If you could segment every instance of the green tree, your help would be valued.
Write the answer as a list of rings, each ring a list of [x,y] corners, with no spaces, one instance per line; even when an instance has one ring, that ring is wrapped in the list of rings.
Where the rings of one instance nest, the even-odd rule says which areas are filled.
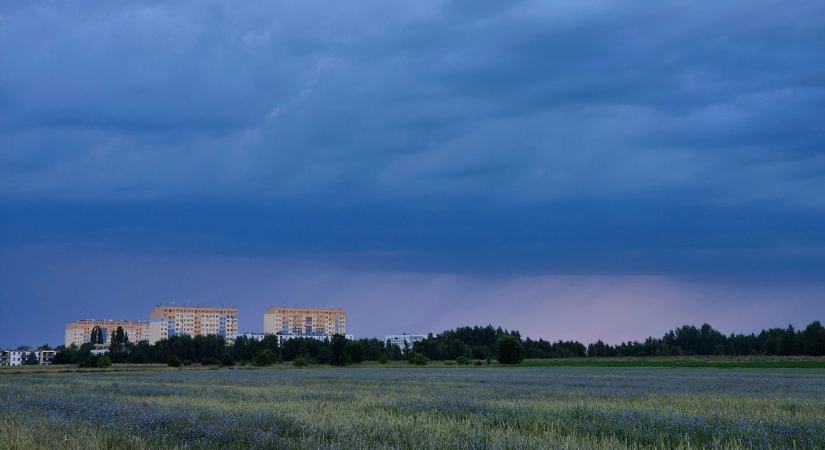
[[[793,326],[789,325],[784,334],[781,341],[781,353],[784,355],[797,355],[801,353],[800,342],[799,336],[797,332]]]
[[[298,356],[300,357],[295,358],[293,362],[294,366],[300,368],[308,366],[309,362],[307,358],[303,356]]]
[[[524,351],[520,340],[514,336],[508,335],[499,337],[497,349],[498,361],[503,364],[520,364],[524,358]]]
[[[27,354],[23,361],[24,366],[25,365],[38,365],[39,363],[39,359],[35,352],[32,351]]]
[[[119,363],[126,362],[128,347],[128,335],[122,327],[118,326],[116,330],[112,331],[110,339],[109,352],[109,356],[112,361]]]
[[[330,364],[338,366],[343,366],[352,362],[351,357],[348,351],[348,341],[343,335],[335,334],[332,338],[330,343],[331,349],[331,357]]]
[[[105,340],[104,334],[99,326],[94,326],[91,331],[90,336],[90,343],[94,345],[97,344],[103,344]]]
[[[423,353],[416,351],[412,351],[409,356],[408,360],[410,364],[419,365],[426,365],[429,361],[427,357]]]
[[[103,355],[98,358],[97,359],[96,363],[96,367],[101,368],[107,368],[112,366],[112,362],[108,356],[107,355]]]
[[[235,362],[231,354],[232,353],[226,352],[228,353],[225,353],[221,360],[220,365],[223,366],[227,367],[231,367],[235,365]]]
[[[253,364],[261,367],[270,366],[277,362],[277,354],[270,349],[266,348],[257,352],[253,358]]]
[[[814,321],[806,327],[801,336],[802,350],[806,355],[821,356],[825,355],[825,327],[823,327],[819,321]]]

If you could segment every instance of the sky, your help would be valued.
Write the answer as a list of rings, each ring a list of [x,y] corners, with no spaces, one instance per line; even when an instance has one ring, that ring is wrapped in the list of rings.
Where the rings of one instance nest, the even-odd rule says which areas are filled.
[[[621,341],[661,334],[677,325],[708,322],[728,333],[825,320],[825,5],[816,1],[665,2],[426,0],[412,2],[236,1],[0,2],[0,346],[61,344],[65,322],[85,318],[146,320],[155,304],[237,305],[241,331],[262,331],[262,313],[270,306],[339,306],[348,311],[348,331],[358,337],[434,332],[462,325],[496,324],[535,338]]]

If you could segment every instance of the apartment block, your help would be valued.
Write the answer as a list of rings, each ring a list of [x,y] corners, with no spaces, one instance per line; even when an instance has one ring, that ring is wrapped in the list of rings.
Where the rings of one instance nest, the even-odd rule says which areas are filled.
[[[237,308],[233,307],[174,306],[158,306],[150,313],[149,332],[149,342],[153,344],[160,340],[179,335],[219,335],[228,340],[234,340],[238,332]]]
[[[51,364],[57,351],[51,350],[0,350],[0,366],[19,366],[24,364],[29,355],[33,353],[37,359],[39,365],[45,365]]]
[[[264,333],[269,334],[304,336],[329,336],[335,334],[346,335],[346,312],[340,308],[311,308],[289,307],[272,307],[264,313]]]
[[[91,331],[96,326],[103,330],[104,344],[108,346],[111,335],[118,327],[122,327],[127,334],[130,341],[135,342],[149,340],[149,322],[145,321],[109,320],[84,319],[67,324],[65,330],[65,345],[68,347],[72,345],[80,346],[90,341]]]

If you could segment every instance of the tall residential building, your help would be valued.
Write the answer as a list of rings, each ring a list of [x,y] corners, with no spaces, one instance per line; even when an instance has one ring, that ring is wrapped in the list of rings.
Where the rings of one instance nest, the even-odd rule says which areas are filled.
[[[315,336],[327,336],[335,334],[346,335],[346,315],[344,310],[340,308],[309,308],[287,307],[272,307],[264,315],[264,332],[268,334]]]
[[[102,320],[86,319],[66,324],[65,332],[65,345],[68,347],[72,345],[80,346],[90,341],[91,331],[96,326],[100,328],[103,333],[104,339],[104,344],[108,345],[111,335],[118,327],[122,327],[127,334],[130,342],[136,342],[149,340],[149,322],[145,321],[109,320]]]
[[[235,340],[238,330],[237,308],[233,307],[169,306],[158,306],[150,313],[149,334],[149,342],[153,344],[160,340],[177,335],[219,335],[228,340]]]

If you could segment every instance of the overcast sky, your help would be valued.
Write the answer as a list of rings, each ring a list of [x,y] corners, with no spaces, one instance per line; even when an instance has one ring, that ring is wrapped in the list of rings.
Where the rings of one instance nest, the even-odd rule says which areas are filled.
[[[707,2],[473,1],[347,2],[303,0],[231,2],[0,2],[0,346],[62,342],[64,323],[81,318],[146,319],[156,303],[238,305],[242,331],[261,331],[263,310],[276,305],[341,306],[349,312],[349,331],[357,336],[437,331],[459,325],[494,323],[535,337],[617,341],[660,334],[678,324],[709,322],[725,331],[746,331],[825,318],[825,2]]]

